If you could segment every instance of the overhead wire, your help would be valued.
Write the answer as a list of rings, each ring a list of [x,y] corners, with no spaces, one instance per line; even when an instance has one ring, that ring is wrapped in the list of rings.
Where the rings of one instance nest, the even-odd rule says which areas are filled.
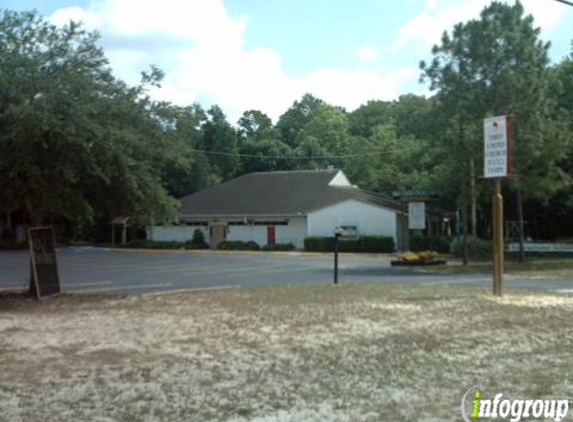
[[[233,156],[249,158],[279,159],[294,160],[305,160],[343,158],[364,157],[362,156],[373,154],[385,154],[397,152],[403,152],[415,150],[415,148],[401,148],[399,149],[374,149],[364,150],[363,152],[354,154],[338,154],[324,155],[302,156],[280,155],[250,154],[225,151],[214,151],[199,149],[191,149],[191,151],[201,153],[208,155]]]

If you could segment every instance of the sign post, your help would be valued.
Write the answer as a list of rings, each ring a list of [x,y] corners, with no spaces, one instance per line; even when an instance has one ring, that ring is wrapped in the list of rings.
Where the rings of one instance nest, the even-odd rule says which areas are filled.
[[[492,117],[484,120],[484,178],[494,178],[495,193],[492,200],[493,268],[493,294],[501,297],[502,293],[504,266],[503,216],[503,199],[501,191],[501,178],[511,175],[511,120],[505,116]]]
[[[28,229],[28,236],[31,261],[31,277],[33,282],[31,286],[37,299],[47,296],[55,295],[60,293],[60,286],[56,256],[55,237],[53,227],[47,226],[42,227],[32,227]]]
[[[425,202],[436,201],[439,199],[439,192],[427,190],[406,190],[402,191],[393,191],[392,194],[393,199],[400,200],[403,204],[407,204],[407,208],[404,208],[404,218],[401,224],[402,229],[401,250],[406,252],[408,243],[409,230],[423,230],[426,228],[425,213]],[[408,213],[408,222],[406,226],[405,217],[406,210]]]

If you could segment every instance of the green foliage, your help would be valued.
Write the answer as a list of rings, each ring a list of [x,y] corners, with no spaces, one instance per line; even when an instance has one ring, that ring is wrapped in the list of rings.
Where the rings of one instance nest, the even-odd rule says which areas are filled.
[[[280,132],[281,140],[292,148],[297,147],[297,138],[300,132],[313,118],[317,109],[325,102],[309,94],[305,94],[300,101],[295,101],[291,107],[286,112],[280,116],[276,126],[276,129]]]
[[[0,250],[24,250],[30,248],[27,242],[4,241],[0,241]]]
[[[492,259],[492,244],[491,240],[486,240],[469,235],[467,237],[468,257],[471,259]],[[461,237],[459,243],[456,237],[452,242],[451,247],[451,251],[455,256],[460,257],[463,255],[463,240]]]
[[[197,244],[203,244],[205,243],[204,232],[199,229],[195,229],[193,233],[192,239],[192,243]]]
[[[395,243],[393,237],[387,236],[362,236],[360,239],[362,243],[361,248],[361,252],[384,253],[390,253],[395,251]]]
[[[253,251],[256,250],[260,250],[260,246],[256,242],[252,241],[245,242],[243,241],[224,241],[219,244],[218,249],[223,250],[249,250]]]
[[[394,238],[387,236],[363,236],[355,239],[339,239],[339,252],[354,252],[377,253],[389,253],[395,250]],[[304,244],[305,251],[328,252],[333,252],[335,248],[335,237],[322,237],[310,236],[305,238]]]
[[[123,245],[115,245],[119,248],[142,249],[180,250],[183,249],[189,250],[202,249],[207,249],[210,247],[204,242],[195,242],[194,240],[185,242],[169,241],[155,241],[143,239],[134,239],[127,242]]]
[[[245,155],[242,162],[241,173],[247,173],[265,171],[287,170],[292,168],[293,160],[289,160],[288,157],[292,157],[293,153],[290,147],[279,140],[273,139],[262,139],[257,141],[253,140],[249,140],[244,143],[241,148],[241,153]]]
[[[335,243],[334,237],[325,237],[309,236],[304,239],[304,251],[323,252],[330,252],[334,251],[334,241]]]
[[[450,249],[451,239],[445,236],[433,235],[411,235],[410,238],[410,249],[415,252],[422,251],[431,250],[443,253],[449,253]]]
[[[0,195],[14,208],[25,207],[34,223],[41,223],[49,216],[58,215],[72,220],[81,219],[89,221],[98,213],[111,217],[118,215],[131,216],[133,222],[143,223],[170,219],[175,213],[177,204],[167,193],[162,184],[159,168],[169,162],[171,150],[162,137],[162,127],[153,112],[154,105],[144,94],[144,86],[129,87],[113,77],[101,48],[97,46],[98,35],[87,32],[74,22],[58,29],[34,12],[19,12],[3,11],[0,20],[0,94],[2,100],[0,107]],[[152,81],[161,75],[151,71],[146,80]]]
[[[286,243],[282,244],[280,243],[279,243],[271,245],[269,244],[263,246],[261,250],[270,251],[291,251],[295,249],[295,245],[291,243]]]
[[[469,160],[460,160],[460,157],[474,157],[479,164],[483,161],[481,121],[484,117],[501,114],[513,115],[514,120],[513,167],[518,176],[510,179],[511,186],[522,189],[525,198],[546,200],[559,191],[571,185],[571,176],[557,165],[567,154],[563,133],[555,119],[555,102],[550,92],[552,77],[549,70],[548,44],[540,40],[540,29],[534,26],[533,18],[524,14],[523,6],[518,1],[513,5],[493,2],[481,12],[480,18],[456,25],[451,33],[444,33],[441,44],[433,48],[433,58],[430,64],[420,63],[424,78],[430,79],[431,89],[438,90],[437,99],[446,125],[443,136],[450,141],[444,144],[449,151],[445,156],[450,162],[444,172],[445,184],[453,185],[452,180],[458,180],[457,191],[461,193],[459,199],[461,203],[467,203],[469,180]],[[459,174],[468,176],[455,178]]]
[[[202,126],[202,137],[199,146],[201,149],[212,153],[208,156],[210,165],[215,173],[223,180],[228,180],[234,177],[239,169],[240,161],[238,154],[237,136],[232,126],[228,123],[224,114],[218,106],[213,106],[207,111],[208,119]]]

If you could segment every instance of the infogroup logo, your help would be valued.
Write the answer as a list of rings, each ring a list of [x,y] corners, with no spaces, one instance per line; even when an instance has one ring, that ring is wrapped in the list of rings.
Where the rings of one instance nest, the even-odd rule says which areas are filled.
[[[477,385],[467,390],[463,396],[461,402],[461,415],[464,421],[469,422],[475,421],[481,419],[495,419],[508,420],[511,422],[519,422],[524,418],[529,418],[533,417],[537,420],[552,420],[556,422],[562,421],[567,415],[569,408],[569,399],[561,398],[525,399],[521,398],[517,399],[508,398],[504,398],[504,394],[500,393],[495,394],[492,398],[486,398],[483,389]]]

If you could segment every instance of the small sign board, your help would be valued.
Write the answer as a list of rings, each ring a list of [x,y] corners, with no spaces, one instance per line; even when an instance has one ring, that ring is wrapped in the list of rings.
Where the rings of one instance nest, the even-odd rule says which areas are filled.
[[[425,202],[408,202],[408,225],[409,229],[422,230],[426,228],[425,221]]]
[[[358,237],[357,229],[356,226],[336,226],[334,230],[334,234],[337,235],[342,238],[350,239]]]
[[[400,200],[403,202],[415,202],[430,201],[434,201],[439,199],[439,192],[435,191],[421,190],[406,190],[404,191],[393,191],[392,194],[393,199]]]
[[[511,127],[510,120],[505,116],[497,116],[488,119],[484,119],[484,178],[493,178],[506,177],[511,174]]]
[[[44,227],[32,227],[28,229],[28,238],[31,258],[32,286],[38,299],[49,296],[55,295],[61,293],[58,271],[56,256],[55,237],[53,227],[48,226]]]

